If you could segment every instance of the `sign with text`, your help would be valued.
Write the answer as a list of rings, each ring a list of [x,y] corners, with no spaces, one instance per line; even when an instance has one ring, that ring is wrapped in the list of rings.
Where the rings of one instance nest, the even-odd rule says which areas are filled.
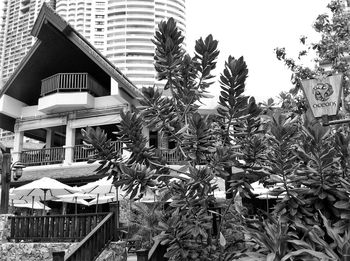
[[[337,114],[339,107],[340,103],[340,99],[342,78],[342,74],[338,74],[332,76],[315,79],[306,80],[302,81],[302,85],[307,99],[310,107],[313,113],[314,117],[321,117],[324,115],[332,116]]]

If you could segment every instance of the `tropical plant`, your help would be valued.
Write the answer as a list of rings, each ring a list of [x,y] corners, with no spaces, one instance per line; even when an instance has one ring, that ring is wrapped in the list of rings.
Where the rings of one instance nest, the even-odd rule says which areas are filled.
[[[284,103],[283,108],[275,109],[270,102],[262,111],[253,98],[244,95],[245,83],[248,73],[247,65],[242,57],[238,59],[230,56],[226,62],[224,71],[220,78],[221,93],[216,116],[203,116],[197,111],[203,98],[208,97],[207,89],[213,82],[212,71],[215,67],[218,54],[216,40],[209,36],[196,42],[194,58],[182,49],[183,38],[173,19],[159,24],[154,41],[156,48],[155,64],[159,80],[166,80],[165,89],[170,91],[170,96],[164,96],[161,90],[152,87],[142,88],[142,95],[139,99],[140,106],[133,112],[121,112],[121,122],[116,135],[124,145],[123,150],[129,152],[128,158],[120,153],[110,154],[110,142],[104,132],[98,129],[87,128],[83,133],[86,144],[97,149],[90,162],[99,160],[101,166],[96,171],[113,175],[115,185],[122,188],[130,198],[141,198],[150,190],[166,191],[171,200],[164,213],[164,219],[155,227],[158,231],[156,238],[168,246],[166,255],[171,260],[231,260],[235,258],[244,258],[248,250],[254,250],[258,258],[277,261],[308,257],[324,258],[332,252],[324,252],[330,247],[336,255],[346,252],[344,242],[347,237],[350,213],[348,162],[346,158],[349,154],[348,147],[341,143],[349,141],[345,130],[324,128],[307,117],[302,108],[294,109],[293,97],[283,97],[292,104]],[[245,213],[240,210],[236,202],[238,197],[250,197],[252,188],[250,184],[257,180],[275,186],[274,195],[279,196],[271,217],[250,222]],[[142,131],[144,127],[159,132],[164,139],[174,142],[183,162],[176,168],[170,166],[156,148],[148,146],[148,141]],[[229,196],[221,212],[213,209],[217,204],[214,194],[217,177],[226,180],[226,192]],[[251,236],[244,253],[234,252],[235,241],[243,240],[228,236],[226,230],[247,232]],[[331,242],[331,230],[326,228],[326,219],[339,236]],[[218,230],[213,234],[213,216],[220,218]],[[232,166],[240,169],[239,173],[232,172]],[[259,117],[263,111],[265,117]]]
[[[277,218],[277,220],[270,216],[269,218],[260,222],[251,222],[244,226],[243,230],[247,237],[249,242],[244,250],[236,251],[234,258],[236,260],[243,261],[254,260],[261,261],[265,260],[280,261],[295,260],[311,260],[315,257],[319,259],[327,259],[330,257],[325,254],[314,249],[312,244],[308,244],[304,240],[300,240],[295,229],[291,223],[287,223]]]
[[[249,178],[250,170],[260,176],[261,168],[260,163],[264,149],[258,116],[260,111],[253,98],[244,96],[245,82],[248,70],[243,58],[236,59],[230,56],[227,61],[221,80],[222,93],[217,117],[202,116],[198,111],[200,99],[210,97],[206,90],[213,82],[212,70],[216,67],[216,59],[219,53],[217,46],[218,42],[210,35],[204,39],[196,41],[194,58],[185,53],[181,46],[184,39],[172,18],[160,23],[154,41],[156,46],[155,65],[159,79],[167,81],[164,88],[172,94],[166,98],[158,88],[142,88],[142,96],[139,100],[140,105],[135,112],[121,112],[121,122],[116,135],[124,145],[123,150],[128,151],[130,156],[126,158],[119,154],[107,155],[103,144],[107,142],[106,136],[102,131],[89,128],[82,133],[87,145],[97,145],[101,147],[92,157],[91,162],[98,160],[101,164],[98,171],[106,173],[110,171],[115,180],[114,184],[120,187],[132,198],[140,198],[150,189],[166,190],[171,197],[171,202],[164,215],[165,220],[159,223],[159,231],[163,231],[158,237],[163,243],[168,245],[167,256],[172,260],[225,260],[225,246],[231,243],[225,237],[222,229],[226,226],[220,225],[217,233],[213,234],[212,228],[214,215],[227,222],[232,212],[224,210],[222,215],[211,208],[217,204],[213,194],[217,187],[214,181],[218,177],[225,178],[231,187],[229,192],[249,196],[250,187]],[[147,140],[142,131],[143,127],[159,132],[163,137],[175,143],[185,162],[180,168],[175,169],[168,165],[163,157],[154,148],[147,145]],[[240,182],[239,177],[232,174],[230,169],[234,163],[244,167],[247,178]],[[232,207],[234,199],[233,197],[227,207]],[[250,153],[240,153],[241,149]]]
[[[151,245],[153,244],[153,237],[156,236],[158,223],[164,219],[163,206],[160,202],[155,202],[148,204],[140,202],[133,202],[131,206],[131,213],[129,219],[130,224],[132,227],[136,227],[136,231],[134,237],[136,236],[140,237],[144,244]]]

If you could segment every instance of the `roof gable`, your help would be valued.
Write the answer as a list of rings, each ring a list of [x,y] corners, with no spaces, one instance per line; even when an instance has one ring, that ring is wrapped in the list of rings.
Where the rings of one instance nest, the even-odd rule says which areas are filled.
[[[103,86],[110,86],[110,77],[118,82],[118,86],[132,98],[139,96],[140,92],[131,82],[128,78],[121,73],[115,66],[102,55],[83,37],[77,32],[64,20],[47,5],[44,3],[31,32],[32,35],[38,39],[23,59],[13,74],[0,92],[0,98],[3,94],[7,94],[29,105],[35,104],[40,94],[40,90],[41,80],[57,73],[74,72],[87,72],[100,81]]]

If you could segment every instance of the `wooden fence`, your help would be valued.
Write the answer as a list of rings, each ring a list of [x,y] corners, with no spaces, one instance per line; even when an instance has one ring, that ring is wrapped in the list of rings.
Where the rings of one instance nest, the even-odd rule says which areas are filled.
[[[48,242],[57,241],[61,242],[66,241],[80,241],[94,229],[97,225],[108,213],[92,213],[90,214],[51,215],[45,216],[17,216],[9,217],[11,224],[11,231],[9,239],[12,239],[16,241],[20,241]]]

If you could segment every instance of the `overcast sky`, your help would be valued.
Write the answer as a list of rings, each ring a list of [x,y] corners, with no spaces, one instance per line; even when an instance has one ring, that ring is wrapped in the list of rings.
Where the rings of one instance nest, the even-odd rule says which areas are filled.
[[[274,47],[286,47],[288,53],[296,57],[301,47],[298,40],[301,35],[313,36],[314,40],[316,35],[312,29],[312,25],[318,14],[326,12],[326,5],[330,0],[210,0],[186,0],[187,10],[187,44],[189,52],[192,53],[195,40],[200,37],[204,37],[211,33],[219,42],[220,57],[219,57],[217,73],[222,73],[224,62],[230,54],[236,57],[244,56],[250,73],[247,82],[247,94],[255,96],[258,101],[266,100],[270,97],[276,97],[280,92],[291,88],[290,78],[291,74],[284,65],[275,58]],[[216,94],[220,93],[218,85],[211,90]],[[0,0],[0,9],[4,1]]]
[[[277,60],[274,51],[274,47],[286,47],[287,53],[294,54],[296,58],[301,46],[299,42],[300,35],[307,35],[317,39],[318,35],[312,30],[312,25],[318,15],[327,11],[326,6],[331,0],[216,0],[186,0],[187,6],[187,39],[188,50],[193,53],[194,41],[200,37],[204,37],[211,33],[219,42],[220,57],[218,63],[218,73],[222,73],[224,62],[230,54],[237,58],[244,55],[249,71],[247,83],[247,94],[255,96],[258,101],[265,101],[270,97],[274,98],[283,90],[287,91],[292,87],[290,80],[291,74],[283,64]],[[219,93],[218,84],[214,93]]]

